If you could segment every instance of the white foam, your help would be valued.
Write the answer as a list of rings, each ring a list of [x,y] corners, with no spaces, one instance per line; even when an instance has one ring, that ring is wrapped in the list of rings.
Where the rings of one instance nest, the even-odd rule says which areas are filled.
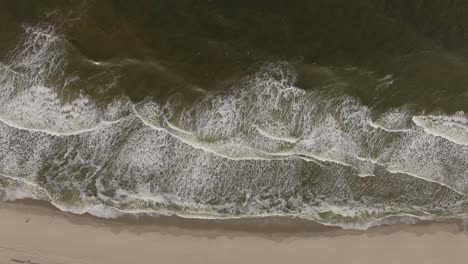
[[[80,92],[75,96],[72,91],[68,91],[68,87],[80,81],[80,77],[74,73],[66,73],[67,57],[64,40],[55,30],[53,26],[43,26],[33,27],[24,25],[25,37],[21,45],[11,52],[9,61],[0,68],[0,120],[7,124],[18,128],[44,132],[55,135],[71,135],[86,132],[94,129],[104,121],[115,121],[122,117],[115,113],[124,111],[125,106],[115,101],[102,110],[88,97]],[[107,119],[112,115],[112,120]]]
[[[463,174],[465,163],[460,163],[461,169],[449,171],[438,164],[419,164],[412,156],[421,151],[420,156],[442,161],[451,157],[453,166],[460,160],[466,150],[458,149],[447,151],[442,147],[436,157],[423,148],[424,144],[435,144],[432,138],[428,138],[418,132],[417,128],[411,125],[411,111],[406,108],[392,110],[381,115],[372,121],[370,109],[350,97],[332,97],[312,91],[307,93],[293,86],[295,76],[285,65],[277,67],[268,66],[257,75],[254,82],[247,82],[245,89],[234,89],[232,94],[208,96],[200,103],[182,113],[176,121],[178,125],[174,125],[172,120],[167,126],[159,120],[158,127],[186,143],[197,148],[229,159],[240,160],[255,160],[297,157],[307,160],[307,158],[349,166],[357,170],[359,175],[374,175],[375,165],[391,169],[407,167],[410,174],[433,181],[438,181],[463,192],[466,183]],[[393,136],[388,142],[386,133],[405,132],[397,137]],[[291,133],[302,135],[293,139],[288,137],[277,136]],[[145,124],[150,125],[146,115],[140,116]],[[408,147],[419,145],[408,153]],[[295,143],[293,147],[282,144]],[[359,158],[364,155],[370,158]],[[208,143],[203,143],[206,137]]]
[[[376,128],[381,129],[388,132],[396,132],[398,133],[403,132],[408,132],[412,130],[412,128],[409,124],[412,116],[410,110],[404,107],[399,109],[392,109],[388,111],[377,117],[375,121],[371,119],[368,120],[368,124],[372,127]]]
[[[435,136],[439,136],[444,138],[457,144],[464,145],[468,145],[468,116],[464,112],[460,111],[451,116],[443,115],[434,115],[414,116],[412,119],[415,124],[423,128],[425,132]]]
[[[0,174],[0,177],[9,182],[8,186],[4,188],[0,188],[0,196],[1,200],[6,201],[13,201],[21,199],[27,199],[46,200],[50,201],[51,200],[47,193],[48,192],[36,184],[31,182],[26,179],[12,177],[7,175]]]
[[[388,132],[407,132],[412,131],[409,129],[393,129],[387,128],[379,124],[374,122],[371,120],[369,120],[369,124],[371,127],[381,129]]]
[[[367,177],[375,177],[375,174],[369,174],[361,173],[363,174],[358,174],[359,177],[364,177],[362,178]]]
[[[114,219],[120,217],[126,213],[114,208],[108,206],[100,204],[78,205],[69,206],[57,203],[52,202],[53,205],[58,209],[62,211],[80,215],[87,213],[94,216],[107,219]]]
[[[0,118],[0,122],[1,122],[11,127],[32,132],[40,132],[55,136],[69,136],[76,135],[93,131],[98,129],[102,126],[104,126],[114,124],[119,122],[123,119],[119,119],[112,121],[103,121],[93,127],[82,129],[71,130],[66,132],[59,132],[54,130],[33,128],[25,126],[6,120],[4,120]]]
[[[453,191],[457,193],[462,195],[466,195],[467,194],[463,193],[448,185],[440,182],[438,181],[433,180],[414,174],[410,172],[396,170],[388,169],[386,170],[390,172],[391,173],[397,174],[396,173],[411,175],[410,176],[421,179],[441,185],[451,189]]]
[[[296,137],[280,136],[274,135],[270,132],[257,126],[255,126],[259,133],[264,136],[270,138],[274,140],[285,141],[283,142],[293,143],[293,144],[300,140],[301,139]]]
[[[393,74],[387,74],[382,78],[378,80],[377,89],[386,89],[390,87],[394,83]]]
[[[0,118],[6,122],[0,124],[0,173],[40,186],[50,194],[52,202],[60,209],[82,214],[86,212],[105,217],[113,217],[124,212],[158,212],[217,217],[237,215],[247,216],[290,215],[320,219],[318,214],[328,212],[353,217],[365,212],[390,212],[393,208],[355,201],[345,177],[377,175],[381,167],[393,172],[402,171],[407,175],[439,183],[461,194],[467,193],[468,187],[466,178],[468,149],[426,133],[416,126],[408,124],[412,114],[409,109],[396,109],[377,116],[358,100],[342,94],[319,91],[305,91],[296,86],[296,73],[288,63],[267,64],[252,78],[246,80],[224,93],[210,93],[192,106],[179,107],[168,103],[164,105],[147,100],[132,106],[127,98],[120,98],[106,106],[99,105],[83,93],[72,94],[70,99],[65,100],[55,79],[60,79],[66,86],[80,81],[79,76],[63,72],[67,54],[59,36],[52,28],[28,29],[25,43],[12,53],[11,59],[0,71]],[[323,188],[328,196],[308,202],[304,198],[312,193],[296,194],[304,182],[304,172],[312,168],[326,176],[321,179],[336,179]],[[458,133],[459,125],[453,132],[444,132],[446,120],[424,117],[425,122],[431,121],[431,130],[451,138]],[[66,191],[71,192],[75,200],[68,204],[60,203],[60,194]],[[177,206],[179,210],[167,209],[166,205]],[[350,204],[340,204],[339,199],[348,200]],[[18,197],[26,197],[18,188]],[[129,108],[133,108],[133,113],[126,113]]]

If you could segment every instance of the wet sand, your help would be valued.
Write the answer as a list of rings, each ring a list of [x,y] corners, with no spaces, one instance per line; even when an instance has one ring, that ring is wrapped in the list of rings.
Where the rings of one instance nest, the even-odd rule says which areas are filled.
[[[172,224],[167,220],[146,221],[129,219],[118,221],[103,220],[88,216],[78,216],[58,211],[50,207],[28,203],[0,203],[0,263],[39,263],[43,264],[68,263],[72,264],[93,263],[113,264],[128,263],[263,263],[455,263],[468,263],[468,235],[459,231],[455,224],[443,223],[416,225],[398,225],[375,228],[367,231],[353,231],[330,228],[315,228],[311,226],[303,226],[303,232],[299,229],[284,229],[276,230],[270,225],[267,229],[259,229],[254,225],[248,228],[227,223],[224,228],[222,224],[208,221],[198,222],[189,221]]]

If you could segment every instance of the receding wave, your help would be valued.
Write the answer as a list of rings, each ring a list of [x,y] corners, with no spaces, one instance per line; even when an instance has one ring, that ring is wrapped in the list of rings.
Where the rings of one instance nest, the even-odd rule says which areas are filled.
[[[200,217],[244,217],[278,215],[303,217],[325,223],[351,227],[367,226],[393,215],[411,215],[423,218],[465,216],[468,211],[467,194],[468,147],[463,138],[466,124],[464,115],[446,116],[423,115],[408,108],[394,109],[378,114],[358,100],[339,91],[305,90],[296,86],[297,78],[294,67],[285,62],[265,64],[255,75],[241,80],[226,92],[209,93],[191,105],[163,103],[149,99],[134,104],[128,98],[120,96],[104,103],[95,100],[84,92],[71,89],[94,84],[84,80],[80,74],[66,71],[67,55],[66,42],[51,26],[25,27],[25,38],[0,67],[0,179],[0,193],[3,200],[26,198],[47,200],[63,210],[79,213],[89,212],[104,217],[140,212]],[[110,86],[118,84],[110,79],[100,85]]]

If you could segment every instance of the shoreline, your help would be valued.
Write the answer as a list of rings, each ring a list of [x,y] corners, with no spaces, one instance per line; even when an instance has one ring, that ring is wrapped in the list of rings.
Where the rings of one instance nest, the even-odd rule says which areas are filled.
[[[468,234],[461,232],[457,223],[439,222],[426,222],[414,225],[400,224],[380,226],[366,231],[324,227],[317,224],[303,225],[278,221],[281,225],[255,222],[246,223],[193,219],[184,219],[173,217],[148,218],[102,219],[89,215],[76,215],[60,211],[46,202],[28,201],[11,202],[0,202],[0,263],[101,263],[106,264],[139,263],[283,263],[290,261],[297,263],[310,263],[315,260],[319,263],[422,263],[444,263],[450,261],[456,263],[467,263],[468,253],[464,249],[468,242]]]
[[[8,201],[0,202],[0,209],[5,206],[12,208],[21,207],[38,213],[59,214],[65,217],[72,222],[81,221],[86,221],[90,223],[97,223],[105,225],[138,226],[146,226],[157,227],[161,229],[168,228],[176,228],[189,231],[227,231],[237,233],[255,233],[259,235],[268,234],[282,234],[286,235],[327,233],[327,235],[334,234],[340,235],[345,234],[360,234],[378,231],[395,229],[396,230],[409,230],[416,226],[437,225],[453,225],[456,229],[455,233],[463,233],[468,231],[468,221],[458,218],[423,219],[412,216],[392,216],[378,220],[366,229],[352,228],[346,228],[341,225],[326,224],[305,218],[284,216],[277,216],[226,218],[205,218],[187,217],[176,215],[162,215],[142,213],[133,213],[123,214],[115,218],[106,218],[97,216],[89,213],[79,214],[61,210],[48,201],[26,198],[12,201]],[[358,226],[362,224],[355,224]]]

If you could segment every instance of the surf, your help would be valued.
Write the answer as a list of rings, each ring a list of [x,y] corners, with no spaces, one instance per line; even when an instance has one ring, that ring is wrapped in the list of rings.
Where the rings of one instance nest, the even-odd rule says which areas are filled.
[[[333,91],[314,89],[305,90],[297,85],[298,76],[293,64],[283,61],[263,64],[254,75],[242,78],[221,92],[209,92],[191,104],[180,105],[170,100],[164,102],[149,98],[133,103],[128,96],[119,94],[109,102],[103,103],[85,92],[89,89],[85,86],[67,96],[62,92],[77,84],[87,84],[79,73],[63,72],[69,53],[66,41],[53,27],[41,25],[37,27],[26,26],[23,42],[11,52],[0,73],[0,175],[11,175],[3,178],[17,183],[0,186],[4,199],[34,198],[48,200],[62,210],[81,214],[87,212],[103,217],[139,212],[184,215],[192,217],[250,217],[279,216],[302,217],[331,224],[352,226],[349,221],[372,223],[387,214],[429,212],[431,208],[465,216],[468,209],[463,206],[468,188],[466,176],[468,150],[463,138],[466,122],[463,112],[452,116],[426,114],[404,107],[380,113],[336,87]],[[393,193],[403,192],[407,186],[415,193],[403,193],[413,198],[394,201]],[[442,193],[436,205],[430,204],[426,194],[432,191]],[[119,85],[112,80],[101,84],[106,87]],[[385,85],[392,85],[393,79],[384,76]],[[379,192],[389,192],[388,202]],[[428,192],[416,193],[418,185]],[[407,182],[402,188],[397,181]],[[436,212],[427,213],[436,218]]]

